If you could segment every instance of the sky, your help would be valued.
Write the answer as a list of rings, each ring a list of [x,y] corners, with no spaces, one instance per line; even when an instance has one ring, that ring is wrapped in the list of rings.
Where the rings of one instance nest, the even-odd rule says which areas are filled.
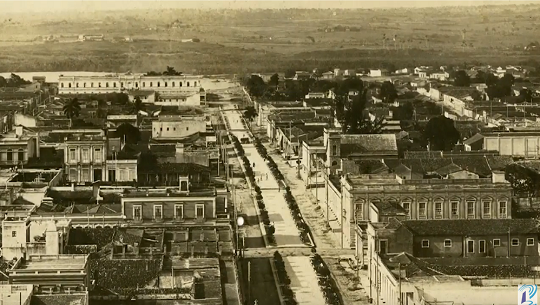
[[[39,12],[53,12],[82,10],[83,11],[121,10],[130,9],[162,9],[185,8],[197,8],[201,9],[214,8],[229,8],[234,9],[257,8],[354,8],[368,8],[425,7],[487,5],[522,4],[533,3],[540,3],[540,0],[533,1],[495,0],[486,1],[482,0],[463,1],[439,0],[435,1],[431,0],[423,1],[349,1],[334,0],[326,1],[277,1],[273,0],[251,1],[233,1],[227,0],[217,1],[213,0],[185,1],[170,1],[164,0],[142,1],[94,1],[86,0],[52,1],[45,0],[35,1],[23,1],[19,0],[13,1],[0,0],[0,13]]]

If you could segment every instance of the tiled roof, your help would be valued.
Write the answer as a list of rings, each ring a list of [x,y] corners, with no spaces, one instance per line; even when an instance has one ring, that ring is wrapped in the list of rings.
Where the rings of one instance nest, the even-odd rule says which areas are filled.
[[[377,202],[373,203],[379,211],[380,215],[389,216],[403,215],[403,216],[407,215],[407,213],[397,202],[383,201],[381,202]]]
[[[507,165],[512,164],[513,160],[511,156],[487,156],[485,157],[491,170],[505,170]]]
[[[451,163],[436,170],[435,172],[440,175],[443,176],[445,176],[463,170],[462,168],[453,163]]]
[[[392,170],[396,170],[402,164],[415,172],[424,174],[441,171],[440,175],[446,175],[449,169],[457,171],[460,169],[469,171],[484,177],[488,177],[491,176],[491,169],[486,158],[482,155],[478,156],[456,156],[441,158],[426,158],[404,159],[400,160],[390,159],[384,159],[384,163]],[[445,168],[453,163],[451,167]]]
[[[460,219],[458,220],[441,220],[437,221],[425,220],[417,220],[403,221],[402,224],[412,232],[416,236],[464,236],[499,235],[512,234],[536,234],[540,233],[540,228],[537,220],[533,219]]]
[[[478,133],[464,141],[463,144],[470,145],[479,141],[483,140],[484,138],[484,136],[482,134]]]
[[[157,168],[147,169],[141,172],[144,173],[179,173],[186,174],[203,173],[210,172],[210,167],[192,163],[160,163]]]
[[[86,300],[86,296],[83,294],[63,294],[41,295],[36,295],[32,295],[30,305],[85,305],[87,304]]]
[[[390,151],[397,152],[397,145],[396,138],[394,134],[358,134],[356,135],[341,135],[341,156],[344,157],[360,153],[379,152],[385,151],[386,152]]]

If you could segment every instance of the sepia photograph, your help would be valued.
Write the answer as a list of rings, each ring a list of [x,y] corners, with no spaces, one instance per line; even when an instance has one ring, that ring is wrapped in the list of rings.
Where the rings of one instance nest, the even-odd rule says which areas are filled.
[[[0,1],[0,305],[516,305],[538,305],[537,283],[540,277],[540,0],[532,1],[272,1],[113,1]]]

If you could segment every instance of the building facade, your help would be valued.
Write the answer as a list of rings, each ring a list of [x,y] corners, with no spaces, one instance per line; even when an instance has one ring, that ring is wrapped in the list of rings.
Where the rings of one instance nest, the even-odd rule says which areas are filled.
[[[152,138],[155,139],[165,139],[163,140],[180,139],[185,138],[196,133],[203,133],[207,130],[205,117],[201,116],[184,116],[180,117],[176,116],[160,116],[158,120],[152,122]]]
[[[201,77],[190,75],[168,76],[166,75],[156,76],[134,75],[117,75],[95,76],[59,76],[59,94],[95,94],[118,93],[127,90],[150,90],[160,93],[158,94],[177,91],[199,91],[201,87]]]
[[[384,202],[397,203],[405,211],[407,219],[416,220],[471,219],[504,219],[511,218],[511,205],[512,187],[507,183],[492,183],[492,179],[468,179],[452,180],[444,179],[404,180],[394,175],[377,175],[375,180],[373,175],[358,175],[353,177],[343,176],[341,180],[341,213],[344,247],[354,247],[355,224],[373,221],[370,217],[370,204]]]
[[[106,178],[107,144],[107,140],[105,136],[101,134],[95,134],[91,135],[76,135],[66,136],[63,145],[65,149],[64,158],[64,164],[67,181],[77,183],[82,183],[102,180]]]

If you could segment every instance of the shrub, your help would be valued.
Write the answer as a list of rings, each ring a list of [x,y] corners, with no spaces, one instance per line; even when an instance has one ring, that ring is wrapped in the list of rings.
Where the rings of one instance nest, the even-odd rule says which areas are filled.
[[[285,264],[283,259],[281,255],[278,251],[276,251],[273,258],[274,264],[276,268],[276,272],[278,277],[278,281],[282,284],[281,288],[283,297],[286,299],[286,304],[290,304],[294,305],[298,304],[294,298],[294,293],[290,287],[291,281],[286,271]]]
[[[334,280],[332,279],[330,271],[325,263],[322,258],[318,254],[314,254],[311,258],[311,263],[318,277],[318,282],[321,289],[325,297],[327,304],[336,304],[340,305],[342,302],[339,294],[339,290]]]

